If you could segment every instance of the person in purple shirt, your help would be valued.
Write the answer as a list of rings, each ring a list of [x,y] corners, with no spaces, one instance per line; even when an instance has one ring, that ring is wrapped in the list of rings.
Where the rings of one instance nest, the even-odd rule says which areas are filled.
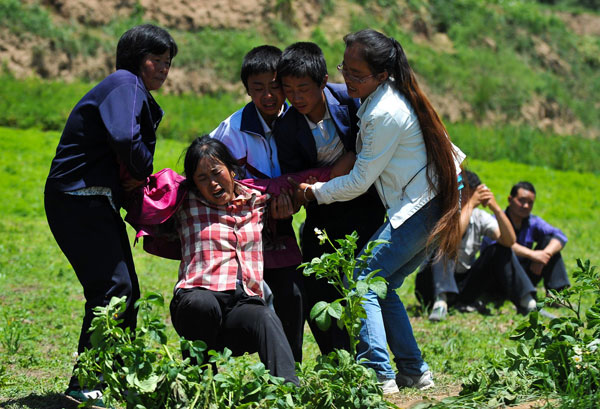
[[[152,172],[157,128],[164,113],[149,92],[160,88],[167,77],[173,57],[177,54],[177,45],[169,33],[160,27],[146,24],[132,28],[122,35],[117,45],[116,70],[92,89],[76,104],[67,121],[56,150],[45,186],[44,201],[46,214],[50,229],[61,250],[65,254],[82,286],[86,302],[77,353],[92,347],[88,331],[95,307],[107,305],[112,297],[127,296],[127,306],[121,317],[123,327],[136,328],[136,312],[134,305],[141,294],[126,229],[119,212],[126,192],[144,184]],[[81,401],[101,398],[101,392],[92,385],[79,385],[77,378],[73,375],[65,394]]]
[[[567,243],[567,236],[559,229],[551,225],[539,217],[531,214],[536,196],[535,188],[530,182],[522,181],[513,186],[508,199],[509,205],[505,211],[516,233],[516,243],[512,245],[512,250],[534,286],[536,286],[543,278],[545,290],[560,290],[569,286],[570,284],[564,263],[560,252]],[[485,239],[482,245],[482,252],[487,246],[497,245],[493,240]],[[495,260],[500,263],[510,264],[512,259],[508,256],[499,260]]]

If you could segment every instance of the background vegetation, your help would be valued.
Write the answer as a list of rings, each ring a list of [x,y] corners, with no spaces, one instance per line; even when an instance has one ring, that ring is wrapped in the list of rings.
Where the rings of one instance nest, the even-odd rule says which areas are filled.
[[[173,66],[188,73],[198,73],[213,85],[195,87],[190,81],[184,88],[195,94],[186,96],[185,105],[198,105],[197,110],[171,110],[170,121],[180,124],[163,127],[164,136],[187,141],[197,133],[210,131],[221,119],[244,101],[244,94],[238,80],[240,60],[252,46],[269,43],[284,47],[295,41],[308,40],[317,42],[325,53],[333,80],[342,80],[334,68],[343,54],[342,34],[366,27],[379,29],[401,41],[414,69],[430,91],[437,106],[450,122],[471,122],[477,125],[526,124],[535,129],[551,130],[576,137],[596,138],[600,129],[597,97],[600,93],[600,35],[592,26],[600,24],[597,0],[516,1],[498,0],[458,0],[451,2],[439,0],[313,0],[308,7],[317,8],[316,22],[303,20],[297,3],[291,0],[273,1],[268,19],[250,28],[195,27],[185,30],[168,26],[181,48]],[[0,0],[0,25],[16,39],[35,44],[31,73],[51,82],[29,81],[22,90],[5,76],[1,80],[10,84],[0,92],[0,100],[10,101],[22,91],[39,98],[41,106],[23,117],[24,109],[12,103],[0,112],[0,125],[30,127],[34,116],[43,129],[59,130],[62,124],[61,120],[82,92],[109,72],[117,39],[127,28],[145,21],[145,10],[139,3],[126,14],[118,13],[102,26],[57,19],[50,9],[36,1]],[[74,88],[67,87],[42,64],[36,66],[35,61],[55,57],[64,52],[70,59],[65,65],[97,60],[98,69],[85,71],[70,80]],[[0,64],[4,64],[6,76],[11,55],[0,54]],[[204,109],[219,105],[219,111]]]
[[[83,311],[83,294],[71,268],[54,241],[47,227],[43,209],[43,186],[59,134],[53,131],[23,130],[0,128],[0,190],[4,193],[0,199],[2,214],[0,221],[0,404],[7,408],[52,408],[69,407],[60,395],[69,378]],[[574,271],[576,257],[600,260],[600,238],[597,232],[600,226],[600,175],[556,170],[504,161],[491,162],[471,159],[469,165],[495,193],[499,203],[505,203],[512,181],[528,178],[536,185],[538,192],[535,213],[563,229],[570,240],[563,253],[569,271]],[[447,321],[432,325],[426,318],[428,313],[421,311],[414,297],[414,276],[401,289],[401,296],[410,312],[416,334],[426,359],[435,371],[437,386],[433,394],[456,394],[462,378],[468,375],[472,364],[488,361],[502,352],[511,342],[508,337],[520,318],[510,303],[502,304],[489,316],[452,313]],[[152,291],[163,293],[169,303],[177,272],[177,262],[150,256],[136,246],[134,254],[143,294]],[[186,144],[180,141],[162,140],[157,146],[156,169],[168,167],[181,171],[180,155]],[[305,356],[308,361],[316,359],[318,350],[308,330],[305,334]],[[417,399],[419,395],[413,391],[403,391],[399,399]],[[168,333],[172,342],[177,338],[169,323]],[[169,312],[165,308],[162,312],[165,321],[169,322]],[[561,314],[561,309],[550,309],[554,314]]]
[[[293,0],[276,0],[267,20],[250,29],[197,27],[185,30],[169,26],[181,49],[173,67],[209,80],[211,87],[190,83],[189,92],[159,92],[156,98],[167,113],[160,127],[155,169],[170,167],[180,170],[179,156],[191,137],[208,132],[247,100],[237,78],[241,57],[252,47],[267,42],[283,47],[297,40],[315,40],[323,49],[330,69],[338,63],[343,53],[342,34],[368,26],[385,31],[402,42],[411,63],[446,122],[453,141],[469,155],[468,164],[494,192],[499,203],[505,203],[511,185],[518,180],[531,180],[539,191],[534,212],[564,230],[570,240],[563,252],[568,271],[576,269],[575,258],[600,260],[600,145],[598,141],[600,80],[600,35],[577,32],[569,22],[581,16],[598,19],[599,0],[510,1],[506,0],[406,0],[315,0],[309,4],[319,9],[318,18],[307,25]],[[143,8],[139,5],[100,26],[61,19],[39,1],[0,0],[0,37],[8,33],[13,40],[38,46],[30,52],[40,61],[65,53],[74,61],[97,61],[98,68],[70,78],[55,77],[40,63],[25,77],[9,69],[11,58],[0,45],[0,173],[0,325],[0,406],[8,408],[62,408],[70,405],[60,396],[70,375],[83,308],[83,294],[70,267],[49,233],[43,210],[43,186],[62,127],[74,103],[111,69],[103,61],[112,54],[119,35],[133,25],[145,21]],[[437,387],[428,396],[457,395],[461,381],[472,373],[474,363],[496,360],[510,344],[510,331],[522,320],[508,303],[497,306],[490,316],[451,313],[447,321],[432,325],[414,299],[414,278],[410,278],[400,291],[413,321],[416,336],[435,374]],[[165,295],[169,303],[178,263],[150,256],[136,246],[134,255],[143,293],[154,290]],[[318,352],[309,330],[305,335],[305,356],[310,362]],[[395,403],[419,400],[419,392],[402,391]],[[172,341],[175,335],[170,323],[167,328]],[[341,81],[336,72],[329,72],[333,80]],[[170,322],[166,308],[162,313],[165,321]],[[304,215],[296,215],[296,226]]]

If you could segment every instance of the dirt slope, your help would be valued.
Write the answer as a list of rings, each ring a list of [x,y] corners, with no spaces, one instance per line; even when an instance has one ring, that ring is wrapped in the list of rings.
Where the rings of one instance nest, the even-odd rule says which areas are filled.
[[[269,30],[268,21],[275,19],[282,20],[296,29],[298,40],[308,40],[317,22],[328,38],[340,38],[350,30],[351,14],[359,15],[364,12],[356,2],[337,2],[332,12],[322,13],[325,0],[172,0],[158,2],[154,0],[38,0],[49,10],[56,24],[70,24],[74,22],[99,29],[117,16],[129,16],[141,7],[144,20],[155,21],[164,26],[193,31],[204,28],[254,29],[261,33]],[[19,78],[34,76],[45,78],[58,78],[68,81],[78,78],[101,79],[113,70],[114,55],[101,50],[93,57],[72,56],[61,50],[50,40],[28,35],[18,37],[0,26],[0,62],[5,69]],[[541,129],[563,134],[580,134],[596,138],[599,130],[589,130],[568,110],[551,101],[532,94],[529,104],[522,107],[520,118],[507,118],[499,113],[489,112],[481,122],[485,124],[504,122],[528,123]],[[200,69],[195,71],[185,70],[175,65],[165,86],[165,91],[175,93],[188,92],[205,93],[221,90],[243,94],[240,84],[226,83],[210,70]],[[399,17],[398,24],[412,34],[415,42],[432,48],[451,52],[453,45],[446,33],[438,33],[426,14],[417,15],[407,12]],[[420,78],[423,87],[442,116],[451,122],[473,120],[473,108],[455,95],[437,95],[429,90],[426,83]],[[600,18],[592,15],[574,15],[562,12],[558,16],[575,32],[581,35],[600,36]],[[558,74],[569,73],[570,67],[540,38],[534,38],[535,50],[548,69]],[[385,14],[387,10],[372,3],[369,11],[374,14]],[[488,46],[494,48],[495,44],[490,38]],[[27,3],[39,2],[35,0],[21,0]]]

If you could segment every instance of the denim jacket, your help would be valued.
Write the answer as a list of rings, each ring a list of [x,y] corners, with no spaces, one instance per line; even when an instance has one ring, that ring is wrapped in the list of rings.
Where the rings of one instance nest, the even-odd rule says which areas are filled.
[[[347,175],[336,178],[326,183],[316,183],[313,190],[319,204],[350,200],[363,193],[374,183],[378,193],[384,205],[393,228],[397,228],[438,194],[435,190],[430,189],[427,179],[427,155],[422,133],[417,116],[407,99],[392,86],[391,79],[380,85],[363,103],[357,113],[359,120],[359,132],[356,143],[357,158],[353,170]],[[460,166],[466,155],[454,144],[456,173],[460,173]],[[436,178],[433,174],[432,179],[435,184]]]

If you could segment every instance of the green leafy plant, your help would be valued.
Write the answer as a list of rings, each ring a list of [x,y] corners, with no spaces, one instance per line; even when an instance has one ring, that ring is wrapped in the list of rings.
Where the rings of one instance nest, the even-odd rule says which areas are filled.
[[[394,407],[383,399],[382,390],[378,385],[376,376],[373,370],[357,363],[353,356],[345,350],[335,350],[329,354],[317,357],[316,364],[313,369],[303,364],[299,375],[302,381],[303,387],[299,391],[299,400],[306,408],[354,408],[358,409],[367,408],[385,408]]]
[[[562,408],[586,408],[593,402],[598,402],[600,397],[600,275],[595,266],[591,266],[589,260],[584,262],[577,259],[578,270],[573,273],[575,285],[560,292],[555,291],[540,304],[543,306],[550,302],[562,305],[568,313],[564,316],[552,319],[548,322],[541,317],[537,311],[530,313],[526,319],[517,326],[511,339],[519,342],[516,346],[506,349],[503,356],[474,369],[463,381],[463,387],[459,397],[446,398],[439,404],[421,406],[425,407],[464,408],[470,407],[491,408],[536,399],[547,399],[560,400]],[[590,308],[582,312],[582,298],[587,295],[595,297]]]
[[[206,345],[201,341],[192,342],[180,339],[181,349],[188,355],[184,360],[175,356],[168,346],[164,321],[153,311],[152,306],[164,306],[164,300],[160,294],[152,293],[135,303],[139,311],[140,324],[133,335],[130,330],[119,327],[121,321],[119,317],[125,309],[125,298],[113,298],[107,307],[97,307],[91,327],[93,348],[80,355],[76,372],[82,385],[105,385],[103,399],[105,404],[125,403],[127,408],[208,408],[295,407],[290,390],[292,386],[284,384],[283,379],[270,376],[262,363],[244,363],[237,366],[235,371],[213,374],[213,367],[233,367],[231,352],[227,349],[220,353],[211,350],[207,352],[208,362],[203,361]]]
[[[337,351],[326,357],[320,357],[315,368],[308,365],[298,367],[302,386],[297,387],[269,374],[263,364],[249,359],[234,359],[230,350],[226,349],[222,352],[208,351],[202,341],[190,342],[180,338],[181,348],[187,357],[183,359],[175,356],[169,347],[163,321],[153,310],[152,306],[164,306],[163,296],[153,292],[136,303],[139,310],[139,323],[134,335],[130,330],[119,327],[121,315],[125,308],[125,298],[113,298],[106,307],[96,307],[95,312],[96,316],[92,322],[92,348],[80,355],[76,372],[82,385],[104,385],[103,402],[112,405],[122,404],[131,409],[167,408],[180,409],[206,408],[215,409],[244,408],[295,408],[302,407],[323,408],[340,407],[357,409],[367,407],[380,408],[387,407],[377,383],[375,373],[355,362],[347,351]]]
[[[192,342],[182,341],[181,347],[191,355],[183,363],[175,358],[168,347],[164,321],[152,313],[152,305],[162,306],[165,302],[160,294],[153,293],[137,302],[141,322],[134,334],[129,328],[123,329],[118,325],[123,321],[119,318],[126,308],[125,297],[112,299],[107,307],[96,307],[94,311],[96,315],[90,328],[92,332],[91,341],[93,347],[80,355],[76,372],[82,385],[105,385],[103,400],[109,405],[124,400],[128,408],[138,409],[155,407],[174,408],[194,407],[205,391],[198,382],[204,378],[212,376],[211,370],[204,372],[205,366],[188,364],[192,358],[202,361],[205,345],[201,342]]]
[[[324,253],[320,258],[315,258],[310,262],[302,264],[299,268],[304,268],[304,275],[315,275],[317,279],[326,279],[342,296],[332,302],[320,301],[313,306],[310,313],[310,318],[314,319],[319,328],[325,330],[329,328],[334,318],[339,328],[345,327],[349,336],[352,356],[356,356],[356,348],[362,319],[367,317],[362,303],[367,292],[373,291],[381,298],[385,298],[387,290],[387,283],[384,278],[375,276],[379,270],[374,270],[361,280],[356,279],[355,271],[363,271],[367,266],[368,261],[372,256],[373,249],[386,241],[378,240],[368,242],[364,252],[359,257],[355,258],[358,236],[356,232],[337,240],[339,247],[335,246],[325,232],[315,229],[321,244],[328,242],[336,252],[332,253]]]

